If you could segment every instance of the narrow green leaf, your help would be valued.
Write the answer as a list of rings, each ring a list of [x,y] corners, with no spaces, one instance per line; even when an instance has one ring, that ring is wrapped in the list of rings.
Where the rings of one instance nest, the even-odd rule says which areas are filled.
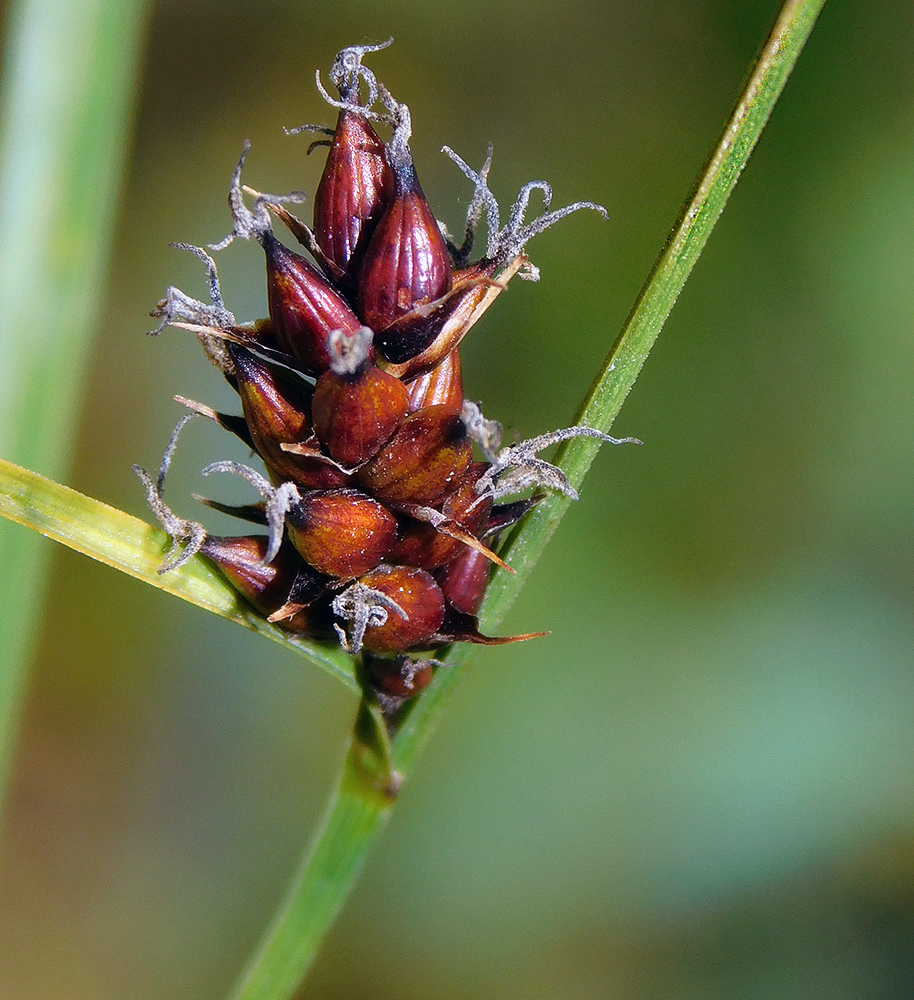
[[[196,556],[178,569],[159,575],[158,570],[170,545],[168,535],[144,521],[0,459],[0,514],[142,581],[261,634],[301,655],[358,691],[350,657],[338,648],[326,647],[293,637],[267,622],[240,599],[235,591],[204,558]]]
[[[74,4],[50,0],[15,0],[9,12],[0,121],[0,455],[63,479],[76,425],[80,391],[100,303],[133,108],[133,98],[145,24],[145,0],[80,0]],[[36,605],[40,604],[49,559],[38,539],[0,522],[0,544],[4,569],[0,582],[0,799],[7,776],[26,670],[31,657]]]
[[[760,136],[824,4],[824,0],[786,0],[719,141],[713,151],[584,402],[575,422],[608,433],[700,254]],[[481,617],[487,629],[494,629],[507,613],[572,501],[558,494],[548,497],[531,512],[501,551],[515,573],[497,572],[488,590]],[[439,703],[456,683],[473,650],[456,646],[447,658],[451,668],[439,672],[433,685],[418,701],[394,744],[394,764],[401,769],[408,767],[440,709]],[[592,438],[576,438],[561,446],[555,459],[575,488],[579,487],[601,445]]]
[[[576,423],[608,432],[712,231],[773,110],[773,108],[826,0],[789,0],[784,5],[722,135],[668,239],[576,417]],[[538,506],[509,543],[510,561],[515,577],[500,572],[489,592],[485,610],[486,622],[498,622],[505,615],[571,502],[567,497],[555,495]],[[557,460],[573,486],[579,487],[601,445],[592,438],[576,438],[558,449]]]
[[[724,133],[627,320],[579,414],[578,423],[608,431],[702,249],[759,136],[813,26],[824,0],[787,0]],[[355,738],[339,789],[315,841],[259,947],[231,995],[231,1000],[286,1000],[293,995],[316,954],[321,941],[363,865],[367,853],[390,810],[390,803],[376,792],[356,764],[359,739]],[[487,628],[492,629],[503,618],[569,505],[568,498],[556,496],[538,505],[507,545],[515,575],[499,572],[490,587],[482,616]],[[415,703],[392,744],[392,762],[401,777],[408,771],[474,650],[466,645],[451,648],[447,656],[448,668],[439,670],[431,687]],[[562,449],[557,460],[574,486],[579,486],[599,446],[590,439],[576,439]]]

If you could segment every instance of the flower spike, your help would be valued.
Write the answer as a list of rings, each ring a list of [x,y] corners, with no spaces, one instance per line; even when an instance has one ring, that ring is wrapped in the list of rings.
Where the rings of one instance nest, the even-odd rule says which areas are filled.
[[[250,143],[245,141],[229,183],[231,232],[208,250],[222,250],[238,239],[257,241],[265,253],[269,318],[239,325],[225,306],[213,258],[205,249],[180,243],[203,263],[209,283],[208,303],[170,287],[155,313],[162,323],[191,329],[237,393],[241,414],[234,415],[179,397],[193,414],[206,416],[248,443],[264,470],[232,461],[212,462],[202,474],[230,473],[241,477],[258,492],[253,502],[234,506],[204,499],[206,505],[259,526],[259,533],[220,538],[175,514],[163,501],[165,479],[185,416],[171,436],[156,479],[137,467],[150,507],[173,541],[161,571],[180,566],[197,553],[207,557],[265,620],[318,641],[332,638],[361,659],[356,675],[369,704],[380,705],[390,733],[398,726],[400,707],[429,683],[438,661],[424,658],[454,641],[493,645],[543,633],[487,638],[476,620],[494,565],[512,570],[490,546],[542,499],[544,488],[578,496],[562,469],[538,457],[545,448],[581,435],[622,444],[595,429],[574,426],[504,447],[501,426],[464,397],[458,344],[516,275],[538,277],[523,251],[529,239],[583,207],[607,214],[594,202],[578,202],[555,211],[550,184],[536,179],[522,186],[509,212],[502,212],[489,186],[492,146],[477,171],[448,147],[443,148],[473,185],[461,243],[449,236],[424,196],[410,149],[412,115],[362,62],[391,42],[342,48],[328,72],[339,99],[330,98],[316,75],[319,93],[338,113],[335,128],[306,125],[288,132],[319,132],[329,150],[314,197],[313,230],[284,208],[304,195],[268,196],[241,182]],[[292,252],[272,231],[275,216],[310,255]],[[486,219],[486,253],[472,263],[470,259],[481,220]],[[379,122],[390,128],[386,142],[374,128]]]

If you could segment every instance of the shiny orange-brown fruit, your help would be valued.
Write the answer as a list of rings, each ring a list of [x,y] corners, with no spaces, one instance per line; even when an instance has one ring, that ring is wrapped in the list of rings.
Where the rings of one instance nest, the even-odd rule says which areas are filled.
[[[396,539],[396,519],[381,503],[356,490],[344,489],[307,493],[287,517],[287,528],[291,542],[306,562],[320,572],[344,580],[359,576],[378,565],[386,555]]]

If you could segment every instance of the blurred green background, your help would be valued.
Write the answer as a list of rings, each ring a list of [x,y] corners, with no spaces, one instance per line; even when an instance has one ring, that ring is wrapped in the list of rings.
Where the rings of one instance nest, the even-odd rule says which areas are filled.
[[[643,449],[606,448],[504,629],[552,629],[546,640],[481,652],[417,769],[302,995],[314,998],[670,998],[896,998],[914,996],[914,68],[910,0],[828,4],[763,138],[614,429],[644,439]],[[543,281],[513,285],[475,330],[464,351],[467,394],[524,437],[569,423],[713,144],[779,5],[771,0],[667,0],[649,5],[603,0],[428,4],[162,0],[151,7],[132,152],[121,200],[105,304],[69,484],[119,507],[147,517],[132,461],[154,468],[180,411],[174,393],[228,407],[231,395],[188,333],[145,338],[149,310],[170,282],[203,296],[200,264],[168,241],[213,242],[227,233],[226,184],[244,138],[254,141],[245,180],[265,191],[314,190],[323,157],[281,127],[334,119],[312,85],[341,46],[396,37],[369,65],[413,113],[415,161],[437,214],[459,229],[470,186],[438,149],[446,142],[476,165],[493,139],[492,188],[504,204],[528,178],[550,179],[558,205],[586,197],[606,204],[612,222],[577,214],[530,246]],[[272,911],[337,774],[356,702],[332,680],[268,642],[59,548],[16,760],[0,873],[0,995],[6,1000],[214,1000],[225,993]],[[191,490],[246,497],[244,486],[200,481],[203,463],[240,454],[217,428],[200,424],[185,432],[168,490],[177,511],[198,517]],[[266,312],[260,248],[239,244],[218,257],[227,304],[241,320]],[[205,514],[215,532],[232,523]]]

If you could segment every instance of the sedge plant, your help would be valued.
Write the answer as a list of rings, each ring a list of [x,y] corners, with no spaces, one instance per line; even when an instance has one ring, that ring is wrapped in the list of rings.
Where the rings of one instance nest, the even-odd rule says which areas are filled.
[[[269,638],[326,671],[361,696],[343,771],[323,820],[268,928],[231,993],[233,1000],[279,1000],[293,996],[393,807],[401,786],[474,651],[474,645],[456,640],[494,633],[553,534],[622,406],[756,143],[822,7],[823,0],[787,0],[751,71],[724,131],[574,420],[575,430],[540,442],[560,445],[552,466],[564,488],[540,498],[514,525],[509,518],[496,556],[481,529],[469,542],[498,563],[471,626],[436,625],[418,638],[386,640],[368,652],[403,654],[424,642],[434,645],[434,662],[409,660],[409,681],[423,666],[423,687],[394,696],[376,678],[366,677],[366,658],[356,655],[380,619],[407,618],[392,596],[384,603],[383,586],[347,565],[314,561],[332,580],[359,578],[350,591],[331,584],[338,642],[325,640],[315,625],[290,630],[289,623],[305,606],[291,597],[276,615],[257,610],[215,567],[213,551],[190,523],[176,517],[161,497],[166,461],[158,478],[143,473],[148,498],[160,524],[152,524],[78,493],[10,461],[0,459],[0,512],[8,519]],[[214,300],[209,304],[170,301],[162,307],[163,320],[192,327],[228,378],[238,380],[246,333],[225,312],[209,254],[196,250],[210,272]],[[254,237],[270,255],[274,251],[269,213],[297,228],[282,200],[256,195],[255,211],[245,208],[239,166],[233,181],[233,237]],[[500,230],[489,214],[490,255],[499,268],[474,274],[466,292],[487,306],[511,267],[521,267],[522,242],[492,239]],[[372,471],[357,482],[400,515],[429,518],[430,498],[398,495],[375,452],[355,458]],[[397,342],[379,342],[395,378],[444,331],[452,335],[450,311],[430,336],[424,325],[436,302],[462,304],[448,284],[420,302],[420,351],[396,356]],[[269,558],[277,556],[285,516],[300,502],[260,477],[244,473],[263,495],[253,514],[270,527]],[[397,135],[408,137],[408,111],[370,78],[368,100],[360,104],[357,73],[355,94],[342,88],[339,106],[369,117],[374,100],[380,100],[394,133],[390,148],[398,155]],[[0,706],[8,748],[16,719],[28,647],[12,634]],[[497,499],[497,478],[535,455],[534,447],[497,450],[486,437],[486,423],[480,418],[475,438],[489,459],[488,471],[479,473]],[[346,366],[357,329],[325,366],[306,373],[319,379],[330,369],[344,380],[364,377],[370,343]],[[456,158],[476,185],[471,214],[491,208],[485,179],[489,163],[477,173]],[[385,303],[365,302],[361,290],[354,292],[362,315],[383,315]],[[4,524],[14,546],[35,545],[34,536]],[[385,529],[387,514],[372,508],[372,538]],[[403,316],[386,316],[376,327],[401,330]],[[123,31],[138,31],[142,20],[138,11]],[[16,136],[7,134],[6,170]],[[461,248],[452,244],[450,254],[462,266]],[[36,572],[28,598],[34,600],[40,577]],[[462,426],[473,423],[473,415],[461,410]],[[459,338],[432,363],[430,370],[459,342]],[[350,470],[339,452],[334,467]],[[417,336],[407,317],[405,338]],[[348,485],[334,494],[352,500]],[[10,444],[7,454],[20,459],[22,452]],[[25,52],[29,33],[21,28],[21,43]],[[533,477],[526,485],[543,486],[543,479]],[[254,345],[270,353],[273,342]],[[345,292],[346,275],[335,277]],[[359,605],[366,590],[375,596]],[[359,519],[367,508],[360,498]]]

